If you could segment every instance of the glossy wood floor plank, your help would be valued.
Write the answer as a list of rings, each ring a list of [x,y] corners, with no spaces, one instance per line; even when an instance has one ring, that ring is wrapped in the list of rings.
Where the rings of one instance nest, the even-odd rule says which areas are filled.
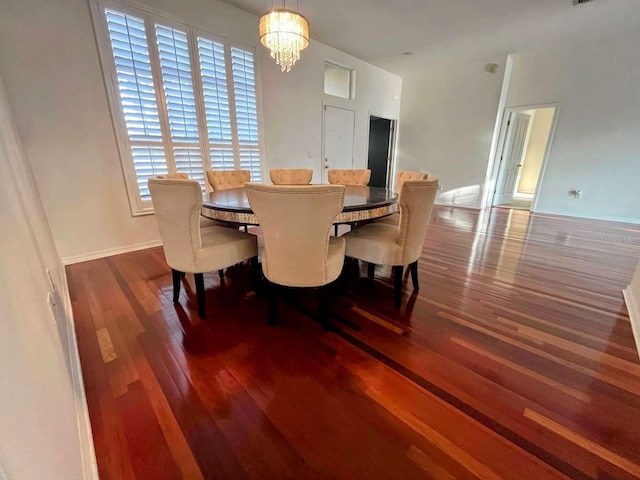
[[[215,272],[205,275],[207,318],[200,320],[190,284],[184,281],[179,304],[172,304],[172,277],[159,248],[69,266],[67,270],[100,476],[104,479],[323,478],[410,479],[640,479],[640,365],[621,291],[630,279],[640,256],[640,226],[547,216],[500,209],[484,212],[438,206],[434,212],[419,263],[420,293],[413,294],[407,272],[402,309],[393,309],[391,268],[378,266],[374,279],[367,279],[364,264],[357,280],[351,270],[349,289],[331,302],[334,331],[326,334],[313,319],[317,307],[312,292],[286,292],[277,328],[266,326],[266,298],[252,290],[248,264],[228,268],[223,282]]]

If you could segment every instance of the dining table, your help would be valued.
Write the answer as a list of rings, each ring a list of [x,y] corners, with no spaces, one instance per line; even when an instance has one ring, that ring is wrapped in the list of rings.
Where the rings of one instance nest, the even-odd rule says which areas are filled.
[[[398,194],[392,190],[380,187],[348,185],[345,190],[344,204],[342,212],[335,219],[333,224],[352,224],[382,217],[398,212]],[[210,219],[247,225],[259,225],[259,220],[252,210],[244,187],[225,189],[204,194],[203,203],[201,210],[201,215]]]

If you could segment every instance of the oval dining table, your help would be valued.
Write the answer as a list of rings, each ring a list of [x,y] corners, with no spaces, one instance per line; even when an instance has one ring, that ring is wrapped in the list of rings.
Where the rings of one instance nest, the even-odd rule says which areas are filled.
[[[382,217],[395,213],[398,209],[398,197],[396,193],[386,188],[363,186],[346,186],[343,211],[334,220],[333,224],[351,224]],[[251,209],[244,186],[225,190],[215,191],[204,195],[201,215],[211,219],[248,225],[259,225],[259,221]]]

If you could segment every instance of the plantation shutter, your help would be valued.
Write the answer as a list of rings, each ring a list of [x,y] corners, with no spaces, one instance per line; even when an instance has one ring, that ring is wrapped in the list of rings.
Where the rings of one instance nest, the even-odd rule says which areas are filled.
[[[196,109],[196,101],[191,71],[187,33],[174,28],[156,24],[156,37],[163,82],[165,104],[169,123],[172,147],[176,172],[187,173],[191,179],[198,180],[205,191],[205,178],[202,155],[199,140],[198,120]]]
[[[129,141],[138,190],[142,201],[150,200],[147,182],[148,177],[167,173],[167,164],[163,145],[158,108],[145,29],[144,19],[107,9],[105,12],[115,66],[115,74],[126,131]]]
[[[252,181],[261,181],[259,140],[254,61],[253,53],[236,47],[231,47],[231,55],[234,93],[237,128],[239,158],[240,162],[240,168],[250,170]]]
[[[230,170],[235,169],[234,152],[232,144],[232,134],[229,96],[227,86],[224,44],[200,37],[198,37],[197,42],[205,108],[205,113],[212,168],[216,170]]]
[[[226,40],[196,30],[186,25],[131,7],[119,7],[110,0],[98,0],[109,5],[103,9],[107,28],[98,31],[99,35],[108,36],[113,62],[103,60],[104,69],[112,75],[114,89],[108,89],[116,126],[122,162],[134,214],[151,211],[151,199],[147,184],[149,176],[176,172],[185,173],[206,191],[205,173],[207,169],[221,170],[250,169],[252,181],[261,181],[261,166],[254,55],[251,50],[230,46]]]

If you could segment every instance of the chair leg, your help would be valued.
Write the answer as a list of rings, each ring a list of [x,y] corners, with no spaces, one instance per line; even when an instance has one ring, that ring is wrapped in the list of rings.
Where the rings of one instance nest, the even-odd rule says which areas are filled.
[[[244,232],[247,233],[248,233],[248,225],[244,225],[243,228],[244,226]]]
[[[198,313],[200,318],[204,318],[206,315],[205,296],[204,279],[203,272],[194,274],[195,279],[196,293],[198,309]]]
[[[268,325],[275,326],[277,323],[278,306],[280,291],[280,287],[272,283],[269,283],[269,294],[268,317]]]
[[[254,288],[257,288],[260,278],[259,263],[258,258],[259,257],[255,256],[250,258],[251,274],[252,281]]]
[[[374,278],[375,274],[375,270],[376,266],[374,263],[368,263],[367,275],[369,279]]]
[[[338,237],[338,224],[334,224],[334,236]]]
[[[184,275],[184,273],[176,270],[172,268],[173,290],[173,303],[178,303],[179,299],[181,284],[181,279]]]
[[[394,286],[394,304],[395,308],[400,308],[401,304],[402,296],[403,269],[402,264],[399,266],[393,266]]]
[[[418,261],[416,261],[412,263],[411,262],[410,267],[411,275],[413,286],[414,291],[419,291],[418,269]]]
[[[223,281],[225,280],[224,271],[225,270],[222,269],[218,270],[218,274],[221,281]]]
[[[328,302],[330,285],[325,285],[317,289],[317,294],[319,309],[319,317],[320,323],[324,331],[328,331],[330,330]]]

